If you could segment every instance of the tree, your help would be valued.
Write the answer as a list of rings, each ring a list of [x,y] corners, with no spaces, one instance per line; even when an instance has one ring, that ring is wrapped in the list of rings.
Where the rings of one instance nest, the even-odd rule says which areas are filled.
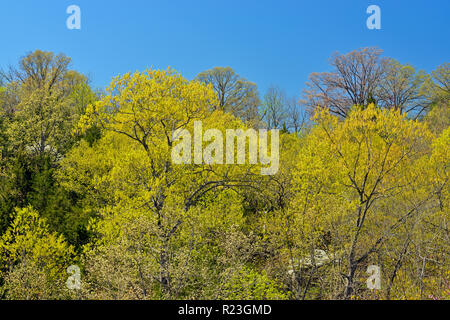
[[[253,83],[241,77],[230,67],[215,67],[215,68],[202,72],[197,75],[196,79],[206,84],[212,84],[214,90],[218,98],[218,105],[212,108],[228,112],[229,112],[247,122],[257,122],[259,100],[257,86]]]
[[[2,72],[1,76],[6,80],[8,101],[3,107],[11,119],[8,132],[15,147],[23,147],[34,155],[41,156],[45,153],[51,154],[56,160],[65,152],[72,142],[71,136],[65,133],[70,132],[79,119],[80,111],[75,108],[72,99],[72,93],[75,88],[87,83],[87,78],[74,71],[69,70],[70,58],[62,54],[56,56],[51,52],[37,50],[20,59],[18,67],[10,67],[7,72]]]
[[[317,106],[329,108],[332,113],[345,118],[354,106],[368,106],[371,102],[381,108],[389,108],[398,109],[402,113],[413,113],[417,118],[429,105],[427,98],[429,76],[423,71],[417,71],[409,64],[401,64],[392,58],[383,58],[381,50],[374,48],[365,48],[345,54],[333,54],[330,64],[333,68],[332,72],[312,73],[307,84],[307,88],[304,92],[302,101],[312,113]]]
[[[62,236],[49,232],[45,220],[41,219],[36,211],[30,207],[16,209],[12,216],[12,222],[10,226],[0,239],[0,249],[1,275],[5,280],[4,290],[7,297],[14,299],[49,299],[57,297],[64,291],[64,281],[66,277],[66,268],[73,263],[74,253],[73,248],[65,242]]]
[[[417,71],[409,64],[402,65],[397,61],[393,59],[386,59],[386,69],[379,84],[374,93],[376,97],[377,103],[380,107],[398,109],[401,113],[406,112],[414,112],[416,117],[419,115],[428,107],[429,103],[426,99],[426,94],[424,91],[424,86],[429,76],[423,71]]]
[[[356,110],[350,113],[344,122],[333,116],[326,109],[317,114],[315,120],[319,123],[308,138],[308,147],[301,154],[294,180],[299,192],[293,202],[294,214],[303,222],[302,233],[306,236],[305,245],[311,243],[315,250],[324,233],[330,232],[331,244],[328,248],[328,256],[333,256],[346,264],[344,297],[348,299],[359,290],[355,279],[360,268],[377,255],[385,244],[392,240],[402,227],[409,221],[414,220],[433,196],[435,190],[417,168],[421,158],[429,156],[426,146],[430,144],[432,136],[422,124],[407,119],[397,110],[381,110],[370,104],[366,109]]]
[[[428,98],[429,108],[427,109],[427,113],[424,118],[425,122],[428,124],[432,131],[438,135],[443,131],[450,126],[450,110],[449,106],[450,96],[450,64],[447,63],[437,67],[437,69],[432,72],[432,77],[426,84],[426,90]]]
[[[332,113],[345,118],[353,106],[367,106],[371,96],[374,96],[378,86],[384,75],[386,68],[386,60],[381,57],[382,50],[374,48],[365,48],[353,51],[347,54],[334,54],[329,62],[333,68],[333,72],[312,73],[307,84],[307,88],[304,92],[304,97],[303,102],[312,113],[317,106],[329,108]]]
[[[129,268],[129,281],[139,287],[138,296],[144,298],[154,297],[177,298],[185,284],[179,282],[185,275],[179,275],[176,265],[191,264],[192,255],[187,254],[199,245],[191,233],[190,222],[196,208],[205,202],[210,201],[215,190],[229,190],[227,198],[233,200],[229,193],[238,193],[240,188],[248,183],[246,177],[255,175],[256,166],[247,165],[225,166],[218,164],[174,164],[170,158],[175,136],[179,129],[193,130],[194,120],[202,120],[203,131],[213,127],[225,132],[225,128],[246,128],[241,120],[220,110],[210,111],[218,102],[212,86],[196,81],[189,81],[170,69],[165,71],[153,70],[124,75],[113,80],[104,97],[87,108],[87,113],[80,119],[80,130],[86,130],[93,124],[103,129],[102,137],[90,147],[84,139],[63,161],[59,177],[63,186],[80,194],[87,194],[89,201],[86,206],[99,213],[100,218],[91,228],[100,236],[88,255],[88,263],[95,274],[102,271],[104,267],[116,263],[118,270]],[[238,215],[242,212],[237,209],[229,211],[231,215]],[[240,204],[236,201],[229,204],[228,208],[234,208]],[[220,194],[214,194],[216,198],[228,203]],[[128,297],[128,286],[120,293]],[[142,278],[135,277],[142,272]]]
[[[299,102],[299,101],[296,97],[292,97],[286,101],[287,107],[287,112],[286,116],[289,129],[296,133],[299,133],[304,127],[306,123],[306,114]]]
[[[268,129],[280,129],[282,126],[286,118],[286,98],[284,93],[279,87],[271,86],[267,91],[264,97],[262,108],[262,119],[266,122]]]
[[[448,104],[450,93],[450,63],[444,63],[436,68],[432,73],[433,83],[434,83],[433,90],[434,99],[440,101],[444,102]]]
[[[80,137],[71,134],[88,104],[93,103],[99,96],[91,90],[86,77],[70,69],[70,58],[62,54],[56,55],[51,52],[37,50],[21,58],[17,67],[12,66],[7,70],[0,73],[5,86],[0,92],[0,138],[2,157],[2,184],[5,188],[0,200],[1,231],[5,230],[11,210],[15,207],[24,207],[30,205],[46,218],[50,229],[65,234],[70,242],[79,245],[84,232],[83,225],[86,221],[86,215],[81,214],[76,200],[59,187],[54,177],[54,171],[58,166],[58,162]],[[99,135],[91,129],[92,141]]]

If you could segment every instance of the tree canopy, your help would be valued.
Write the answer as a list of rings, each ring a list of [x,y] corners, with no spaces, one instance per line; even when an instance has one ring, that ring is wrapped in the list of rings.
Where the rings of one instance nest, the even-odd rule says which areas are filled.
[[[260,100],[257,86],[228,67],[217,67],[200,73],[192,81],[171,68],[165,70],[149,69],[115,76],[105,91],[95,90],[86,76],[72,69],[69,56],[36,50],[0,74],[0,299],[448,299],[450,292],[449,185],[450,151],[449,64],[445,62],[429,74],[384,56],[378,48],[367,48],[331,57],[332,71],[312,74],[303,98],[287,97],[282,88],[271,86]],[[253,161],[252,150],[267,157],[277,156],[278,171],[261,175],[268,162]],[[379,288],[368,288],[368,273],[374,266],[380,271]],[[230,144],[233,150],[225,156],[233,162],[217,161]],[[261,139],[252,144],[252,134],[265,135],[266,146]],[[78,276],[80,287],[67,285]],[[245,156],[233,148],[242,143]],[[179,143],[189,140],[188,148],[179,148]],[[193,161],[174,161],[174,155]]]

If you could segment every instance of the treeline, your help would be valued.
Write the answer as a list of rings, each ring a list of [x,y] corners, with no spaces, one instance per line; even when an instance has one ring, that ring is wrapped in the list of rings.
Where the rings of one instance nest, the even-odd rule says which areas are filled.
[[[255,84],[241,77],[233,69],[219,67],[202,72],[192,81],[171,70],[149,70],[117,76],[105,91],[93,89],[87,77],[71,69],[70,57],[37,50],[20,59],[17,66],[12,66],[0,72],[0,298],[5,299],[450,299],[449,229],[450,63],[444,63],[430,74],[382,55],[379,49],[365,48],[345,54],[334,54],[330,61],[330,72],[312,73],[303,94],[289,98],[279,87],[271,87],[261,97]],[[262,176],[259,165],[192,164],[176,165],[171,162],[172,133],[181,127],[192,131],[195,120],[201,120],[204,129],[280,128],[280,169],[274,176]],[[67,268],[73,264],[81,269],[81,289],[67,288]],[[367,289],[368,265],[380,267],[381,289]]]

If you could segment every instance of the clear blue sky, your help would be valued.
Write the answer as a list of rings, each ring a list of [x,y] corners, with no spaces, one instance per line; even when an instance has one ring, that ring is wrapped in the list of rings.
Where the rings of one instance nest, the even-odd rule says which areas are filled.
[[[114,75],[130,71],[143,70],[148,67],[163,68],[171,66],[190,79],[200,72],[215,66],[231,66],[242,76],[258,84],[261,95],[271,84],[280,86],[290,95],[298,95],[311,72],[329,70],[328,58],[334,51],[345,52],[365,46],[377,46],[384,50],[386,55],[428,71],[433,70],[437,65],[450,60],[450,0],[291,0],[224,0],[169,0],[151,1],[58,0],[3,0],[0,11],[1,45],[0,52],[0,67],[16,63],[18,58],[35,49],[65,53],[73,59],[73,68],[90,76],[95,87],[105,87]],[[373,3],[381,7],[382,30],[368,30],[366,26],[366,8]],[[81,30],[67,30],[66,25],[66,8],[73,3],[81,8],[82,20]]]

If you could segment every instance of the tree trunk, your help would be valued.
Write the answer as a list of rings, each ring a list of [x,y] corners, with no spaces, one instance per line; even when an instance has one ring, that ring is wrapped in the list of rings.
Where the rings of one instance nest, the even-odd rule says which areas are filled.
[[[350,261],[349,271],[347,277],[346,275],[347,280],[347,284],[344,293],[344,299],[347,300],[350,298],[353,292],[354,278],[355,273],[357,268],[357,265],[354,261]]]

